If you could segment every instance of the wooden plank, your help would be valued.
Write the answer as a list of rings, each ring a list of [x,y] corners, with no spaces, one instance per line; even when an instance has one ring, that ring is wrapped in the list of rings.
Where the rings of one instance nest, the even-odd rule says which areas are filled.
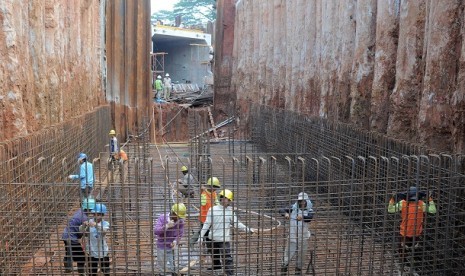
[[[218,139],[218,135],[217,133],[215,124],[213,118],[211,110],[211,108],[209,107],[207,108],[210,120],[210,121],[213,131],[215,139]]]

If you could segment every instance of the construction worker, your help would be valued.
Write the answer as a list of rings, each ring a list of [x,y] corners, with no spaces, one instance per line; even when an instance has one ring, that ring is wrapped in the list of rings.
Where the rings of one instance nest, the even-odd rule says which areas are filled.
[[[163,87],[162,78],[159,74],[157,77],[157,79],[154,84],[154,87],[156,91],[156,99],[159,100],[160,100],[161,94],[163,90]]]
[[[406,257],[407,253],[413,253],[420,245],[423,229],[424,217],[425,219],[424,213],[426,212],[434,215],[437,211],[436,207],[431,195],[428,196],[428,203],[425,203],[422,199],[422,197],[426,197],[426,193],[418,191],[416,187],[412,186],[403,196],[393,193],[390,199],[388,207],[388,213],[393,213],[400,212],[401,214],[400,234],[399,253],[401,264],[403,266],[403,270],[408,273],[416,274],[411,264],[407,263]],[[400,200],[396,204],[395,197],[399,197]]]
[[[164,93],[164,99],[167,100],[169,99],[171,93],[171,89],[172,85],[171,80],[169,73],[166,73],[163,81]]]
[[[177,203],[172,206],[170,213],[160,215],[154,227],[154,233],[157,237],[157,260],[161,271],[169,273],[168,275],[173,275],[177,270],[174,257],[176,252],[175,251],[180,241],[184,234],[184,220],[186,217],[186,206],[182,203]]]
[[[183,173],[183,177],[182,179],[178,179],[178,183],[177,190],[182,193],[185,197],[194,197],[194,192],[192,188],[192,186],[196,184],[195,183],[194,177],[190,174],[188,169],[187,166],[182,166],[181,169],[182,175]]]
[[[207,185],[201,187],[201,203],[199,219],[200,223],[200,227],[199,231],[194,233],[190,239],[190,244],[195,244],[199,237],[201,230],[206,219],[206,216],[210,208],[215,205],[218,205],[219,203],[215,189],[221,188],[221,183],[217,177],[212,177],[207,180]],[[208,232],[203,236],[208,242]]]
[[[224,274],[229,275],[234,275],[233,262],[230,243],[231,239],[230,234],[231,225],[248,233],[254,233],[255,230],[246,226],[240,222],[230,206],[230,205],[233,200],[233,195],[232,191],[226,189],[221,191],[219,195],[221,203],[210,208],[206,216],[206,219],[201,230],[200,237],[204,236],[209,231],[208,237],[210,241],[206,243],[212,255],[213,266],[208,270],[219,270],[224,269]],[[201,238],[197,241],[202,242]]]
[[[78,157],[79,169],[79,174],[69,175],[68,179],[74,180],[79,179],[80,181],[80,195],[81,199],[87,198],[87,197],[91,196],[94,183],[94,177],[93,164],[89,162],[87,162],[87,155],[84,153],[80,153]]]
[[[303,261],[306,255],[308,248],[308,241],[311,235],[307,224],[313,219],[313,205],[307,193],[302,192],[298,194],[296,202],[288,208],[282,209],[279,211],[286,219],[290,220],[289,227],[289,235],[284,254],[281,270],[281,275],[287,275],[288,267],[290,260],[297,254],[295,271],[295,275],[302,275]]]
[[[110,138],[109,147],[109,151],[110,161],[114,161],[118,158],[119,150],[118,140],[117,139],[115,130],[111,129],[109,133]]]
[[[98,269],[100,264],[100,271],[106,276],[110,275],[110,260],[108,255],[109,249],[106,239],[106,234],[110,231],[110,226],[109,222],[103,219],[103,218],[107,212],[107,206],[101,203],[96,203],[92,213],[94,217],[87,222],[89,223],[81,225],[80,229],[86,238],[86,251],[89,257],[90,261],[89,275],[98,275]]]
[[[82,233],[79,227],[88,225],[88,217],[91,212],[95,207],[95,199],[91,198],[85,198],[81,204],[81,208],[73,214],[72,218],[68,222],[66,226],[62,235],[62,239],[65,245],[66,252],[63,260],[65,269],[65,272],[73,272],[73,261],[77,262],[78,272],[80,275],[84,275],[85,271],[85,254],[82,248],[80,241],[82,237]]]

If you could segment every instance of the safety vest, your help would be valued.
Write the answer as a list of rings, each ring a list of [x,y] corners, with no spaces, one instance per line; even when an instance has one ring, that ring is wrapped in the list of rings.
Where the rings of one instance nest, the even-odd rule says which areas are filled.
[[[214,190],[211,194],[209,191],[205,190],[204,190],[201,195],[201,201],[200,214],[199,219],[201,223],[204,223],[205,222],[208,211],[217,200],[217,196],[215,191]]]
[[[400,227],[400,235],[407,237],[416,237],[422,234],[423,226],[424,215],[423,208],[424,202],[420,200],[418,202],[410,201],[412,202],[404,201],[402,202],[402,206],[401,213],[402,221]]]

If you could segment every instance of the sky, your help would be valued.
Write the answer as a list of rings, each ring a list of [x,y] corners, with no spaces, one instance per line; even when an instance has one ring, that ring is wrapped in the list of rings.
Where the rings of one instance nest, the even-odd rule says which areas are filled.
[[[179,0],[151,0],[151,14],[152,14],[160,10],[172,10],[175,3],[179,2]]]

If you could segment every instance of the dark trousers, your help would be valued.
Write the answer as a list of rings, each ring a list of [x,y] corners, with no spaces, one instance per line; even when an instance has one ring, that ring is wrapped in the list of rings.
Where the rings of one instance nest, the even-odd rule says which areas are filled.
[[[100,264],[100,269],[103,274],[106,275],[110,275],[110,261],[108,255],[107,257],[99,258],[90,257],[89,259],[90,263],[90,275],[98,275],[98,268]]]
[[[420,247],[421,237],[406,237],[402,236],[400,237],[399,248],[398,250],[399,254],[400,260],[403,265],[407,265],[409,262],[409,257],[414,258],[415,253],[417,254],[421,251]]]
[[[213,265],[213,269],[222,269],[222,263],[224,267],[224,271],[226,275],[234,275],[233,263],[233,259],[231,253],[230,242],[215,242],[208,239],[206,243],[212,255]]]
[[[82,274],[85,272],[84,265],[85,267],[85,258],[86,260],[85,254],[80,243],[75,241],[63,240],[63,241],[65,245],[66,252],[63,261],[64,264],[66,269],[68,269],[72,270],[73,266],[73,261],[77,262],[78,272]]]

